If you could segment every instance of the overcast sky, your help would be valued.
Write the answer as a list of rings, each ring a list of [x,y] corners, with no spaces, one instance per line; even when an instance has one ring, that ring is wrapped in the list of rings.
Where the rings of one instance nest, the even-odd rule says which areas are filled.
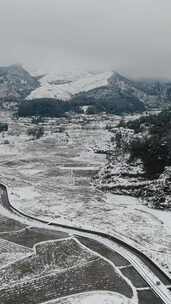
[[[0,0],[0,64],[22,63],[35,69],[58,70],[59,72],[68,71],[73,69],[88,70],[117,70],[128,75],[134,76],[155,77],[167,77],[171,78],[171,0]]]

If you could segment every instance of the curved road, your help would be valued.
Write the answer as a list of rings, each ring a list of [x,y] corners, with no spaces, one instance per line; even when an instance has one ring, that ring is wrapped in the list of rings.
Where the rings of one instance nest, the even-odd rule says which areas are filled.
[[[122,237],[118,234],[112,235],[98,231],[91,230],[67,225],[60,224],[52,222],[48,222],[44,220],[38,219],[32,216],[30,216],[19,210],[14,207],[9,201],[7,188],[4,184],[0,184],[1,194],[1,207],[7,210],[11,213],[16,215],[20,218],[31,220],[32,222],[46,225],[50,226],[52,228],[59,228],[68,233],[74,233],[80,236],[88,237],[89,239],[93,239],[106,246],[112,251],[116,251],[116,247],[114,246],[116,243],[121,246],[118,251],[121,255],[127,259],[144,279],[154,292],[161,300],[164,304],[171,304],[171,296],[166,286],[167,285],[171,285],[171,280],[164,271],[149,258],[132,245],[126,238]]]

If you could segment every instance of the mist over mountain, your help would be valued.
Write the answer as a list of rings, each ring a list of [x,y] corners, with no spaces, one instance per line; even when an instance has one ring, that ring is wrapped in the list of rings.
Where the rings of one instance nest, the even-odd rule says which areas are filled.
[[[115,70],[132,77],[171,78],[170,54],[171,50],[170,34],[171,22],[170,14],[171,6],[170,0],[129,0],[123,1],[105,0],[54,0],[30,0],[26,1],[20,0],[0,0],[0,16],[1,52],[0,65],[5,64],[20,62],[33,70],[38,69],[48,72],[57,70],[62,73],[71,71],[75,69],[80,71],[95,70]]]
[[[14,101],[20,102],[36,100],[50,99],[50,101],[57,100],[65,102],[69,102],[78,106],[94,106],[97,112],[106,111],[110,113],[114,113],[143,111],[147,109],[171,104],[171,82],[167,81],[151,80],[137,80],[129,79],[119,73],[110,71],[108,72],[98,72],[72,73],[61,75],[57,72],[44,75],[33,76],[20,65],[12,65],[5,67],[0,67],[0,100],[9,102]]]

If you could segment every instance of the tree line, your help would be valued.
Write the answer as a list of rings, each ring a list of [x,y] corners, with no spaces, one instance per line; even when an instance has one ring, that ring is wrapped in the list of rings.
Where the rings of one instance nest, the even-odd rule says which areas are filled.
[[[171,166],[171,108],[164,110],[157,114],[143,116],[137,119],[132,121],[126,122],[122,120],[118,126],[126,128],[133,130],[138,136],[133,137],[133,139],[129,145],[130,162],[140,159],[142,161],[145,172],[148,177],[154,178],[159,176],[164,170],[166,166]]]

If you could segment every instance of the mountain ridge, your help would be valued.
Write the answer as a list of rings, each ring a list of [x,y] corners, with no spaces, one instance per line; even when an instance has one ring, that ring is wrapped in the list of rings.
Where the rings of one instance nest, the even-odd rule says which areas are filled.
[[[105,101],[116,102],[117,99],[121,101],[120,97],[124,98],[124,103],[126,103],[126,98],[130,104],[131,98],[134,104],[138,103],[141,109],[140,103],[143,103],[147,108],[154,107],[171,103],[171,81],[161,80],[145,79],[141,80],[131,79],[115,71],[105,72],[88,72],[76,75],[70,74],[64,76],[56,74],[42,74],[41,77],[33,76],[25,69],[20,65],[13,65],[0,67],[0,100],[6,101],[33,100],[46,98],[55,99],[66,101],[71,101],[77,99],[91,99],[97,102]]]
[[[13,65],[0,67],[0,99],[4,101],[14,101],[23,98],[27,97],[30,92],[35,89],[39,86],[39,82],[26,71],[21,65],[15,64]]]

